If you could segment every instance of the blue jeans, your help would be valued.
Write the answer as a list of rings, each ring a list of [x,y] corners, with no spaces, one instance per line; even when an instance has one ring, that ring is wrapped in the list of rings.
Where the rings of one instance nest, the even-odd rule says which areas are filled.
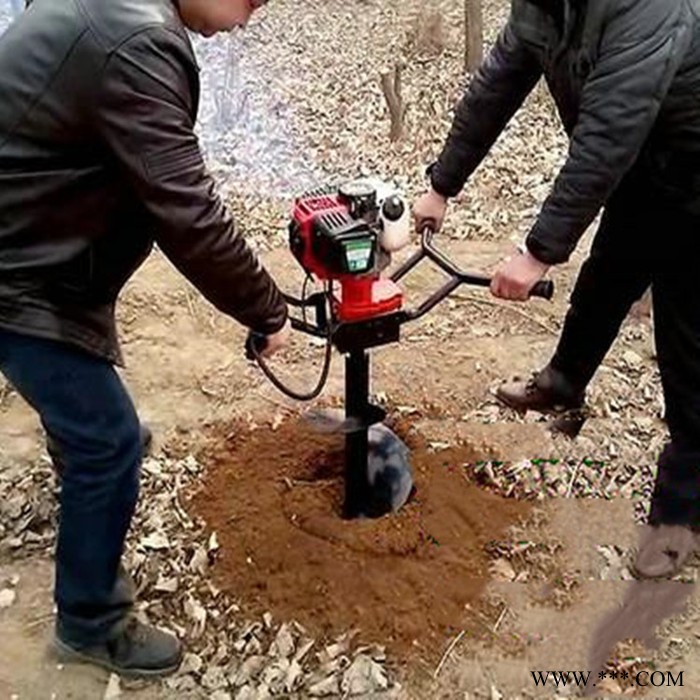
[[[66,344],[0,330],[0,370],[11,384],[38,413],[44,428],[58,451],[62,465],[56,568],[55,598],[58,610],[57,633],[62,640],[77,647],[100,643],[110,636],[132,607],[132,593],[120,565],[125,539],[136,505],[142,449],[139,422],[134,406],[114,367],[108,362]]]

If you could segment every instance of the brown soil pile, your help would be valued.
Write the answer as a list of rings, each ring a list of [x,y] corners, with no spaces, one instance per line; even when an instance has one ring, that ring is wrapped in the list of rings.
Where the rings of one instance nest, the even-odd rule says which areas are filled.
[[[221,550],[213,571],[217,585],[236,596],[253,613],[271,612],[277,619],[295,619],[315,633],[333,635],[357,628],[366,642],[382,642],[396,653],[419,652],[433,656],[465,623],[465,604],[475,605],[488,579],[488,557],[483,547],[529,512],[528,504],[498,497],[467,482],[463,465],[478,457],[466,446],[433,453],[422,438],[408,435],[399,425],[393,427],[409,445],[418,495],[398,513],[376,520],[344,521],[340,516],[343,493],[343,438],[335,435],[318,435],[294,419],[273,430],[265,426],[252,431],[229,425],[216,428],[201,458],[208,467],[206,483],[193,500],[193,508],[217,534]]]

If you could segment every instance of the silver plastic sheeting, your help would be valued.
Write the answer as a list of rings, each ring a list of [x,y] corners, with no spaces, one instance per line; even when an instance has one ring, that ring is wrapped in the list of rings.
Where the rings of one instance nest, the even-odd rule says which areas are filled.
[[[284,80],[284,76],[275,76],[266,72],[264,49],[264,28],[259,27],[214,36],[208,39],[193,35],[191,37],[200,67],[201,90],[199,111],[196,129],[205,158],[225,194],[233,192],[240,196],[250,195],[289,200],[304,190],[315,187],[327,176],[312,164],[309,153],[294,132],[294,105],[276,93],[274,84]],[[0,36],[15,18],[12,0],[0,0]]]

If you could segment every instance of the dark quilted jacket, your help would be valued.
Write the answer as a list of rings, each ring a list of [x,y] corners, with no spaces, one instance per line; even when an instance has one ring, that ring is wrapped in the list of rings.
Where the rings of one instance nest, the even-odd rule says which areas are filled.
[[[457,108],[450,134],[439,158],[430,171],[433,188],[448,197],[458,193],[538,80],[544,76],[570,139],[569,155],[526,241],[530,251],[543,262],[557,264],[567,260],[585,231],[625,177],[635,172],[658,194],[696,214],[700,212],[700,1],[696,0],[512,0],[510,18]]]

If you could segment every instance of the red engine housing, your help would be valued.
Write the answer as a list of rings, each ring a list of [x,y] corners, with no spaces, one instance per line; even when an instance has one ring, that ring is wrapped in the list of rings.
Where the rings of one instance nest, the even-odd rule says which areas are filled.
[[[347,277],[340,280],[340,292],[334,292],[333,299],[334,313],[338,319],[345,322],[361,321],[401,310],[403,303],[403,293],[400,287],[394,282],[388,279]]]
[[[378,246],[376,232],[371,221],[360,217],[350,217],[351,205],[338,192],[328,189],[320,189],[303,195],[296,200],[290,230],[290,249],[305,270],[319,280],[338,282],[341,289],[333,289],[332,311],[337,320],[344,322],[362,321],[401,310],[403,303],[403,292],[397,284],[388,279],[382,279],[375,263],[372,269],[361,273],[339,272],[337,261],[330,259],[333,251],[332,247],[320,249],[314,242],[318,221],[342,222],[351,237],[355,231],[366,240],[369,236],[373,241],[372,260],[376,260]]]

